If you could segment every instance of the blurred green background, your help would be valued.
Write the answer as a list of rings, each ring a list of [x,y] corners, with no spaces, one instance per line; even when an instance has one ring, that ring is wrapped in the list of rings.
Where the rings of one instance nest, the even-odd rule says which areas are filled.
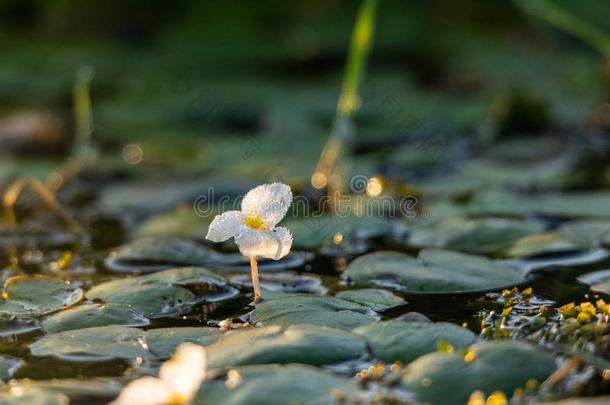
[[[276,176],[288,181],[307,181],[329,133],[358,2],[333,0],[236,2],[166,1],[35,1],[3,0],[0,6],[0,146],[5,156],[22,158],[34,155],[37,164],[66,155],[73,135],[72,90],[76,70],[85,65],[95,68],[91,89],[94,123],[93,139],[102,157],[99,165],[128,170],[133,166],[206,171],[261,180]],[[538,1],[428,1],[380,0],[375,38],[362,95],[362,107],[356,115],[356,150],[381,151],[400,136],[415,143],[411,134],[442,129],[452,140],[482,140],[508,134],[550,132],[597,123],[608,94],[604,59],[585,43],[534,15]],[[608,7],[597,1],[571,2],[555,2],[597,28],[609,27]],[[6,121],[25,111],[43,115],[46,132],[35,126],[16,142],[7,128]],[[385,156],[365,154],[356,161],[356,172],[375,173]],[[27,167],[20,161],[4,164],[5,171],[18,172]]]

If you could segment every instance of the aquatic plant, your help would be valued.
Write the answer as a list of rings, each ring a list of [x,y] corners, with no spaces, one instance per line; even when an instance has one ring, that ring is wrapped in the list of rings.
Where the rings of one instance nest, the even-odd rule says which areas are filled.
[[[276,226],[285,216],[292,202],[292,193],[289,186],[281,183],[273,183],[258,186],[247,193],[241,203],[241,211],[229,211],[215,217],[209,227],[206,239],[216,242],[223,242],[233,237],[241,253],[250,258],[251,271],[255,302],[262,300],[262,294],[258,275],[257,256],[278,260],[287,255],[292,245],[292,236],[288,228]]]

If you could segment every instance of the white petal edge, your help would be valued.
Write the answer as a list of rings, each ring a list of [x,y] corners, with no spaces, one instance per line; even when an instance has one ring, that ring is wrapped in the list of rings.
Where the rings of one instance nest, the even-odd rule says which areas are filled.
[[[278,260],[285,256],[289,253],[292,243],[292,236],[287,228],[279,227],[271,231],[260,231],[243,226],[240,231],[239,235],[235,237],[235,241],[242,255],[249,256],[254,256],[268,258]]]
[[[187,400],[188,403],[193,399],[205,377],[206,369],[206,357],[205,350],[202,346],[191,343],[184,343],[178,346],[172,358],[162,364],[159,374],[160,379],[166,383],[172,388],[172,392]]]
[[[260,215],[263,219],[268,229],[274,228],[285,216],[292,202],[293,196],[289,185],[281,183],[274,183],[270,184],[264,184],[256,187],[248,192],[242,201],[241,208],[244,215]]]
[[[239,211],[228,211],[220,215],[217,215],[210,224],[207,232],[206,239],[216,242],[223,242],[236,235],[239,231],[240,227],[243,223],[243,214]]]
[[[147,376],[138,379],[131,382],[121,391],[119,395],[110,405],[164,405],[171,401],[173,392],[169,385],[162,380],[151,376]]]

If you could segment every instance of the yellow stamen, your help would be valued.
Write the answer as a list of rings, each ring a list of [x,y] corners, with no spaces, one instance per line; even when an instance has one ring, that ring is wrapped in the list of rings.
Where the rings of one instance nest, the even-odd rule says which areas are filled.
[[[189,403],[189,399],[185,397],[185,396],[181,394],[173,391],[170,397],[167,401],[167,405],[186,405]]]
[[[248,215],[248,216],[244,218],[244,223],[251,228],[259,230],[264,230],[267,228],[263,219],[259,214],[254,214],[256,215]]]

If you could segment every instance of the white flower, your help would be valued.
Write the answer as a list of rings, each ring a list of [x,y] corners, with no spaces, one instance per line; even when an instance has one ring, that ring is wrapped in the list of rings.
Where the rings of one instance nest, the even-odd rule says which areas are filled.
[[[110,405],[162,405],[175,404],[186,405],[192,401],[205,377],[206,365],[205,349],[201,346],[190,343],[183,343],[177,348],[173,357],[162,364],[159,374],[159,378],[148,376],[133,381],[127,385]]]
[[[289,186],[281,183],[274,183],[259,186],[249,191],[245,196],[241,205],[241,211],[229,211],[215,217],[210,225],[206,238],[214,242],[221,242],[233,237],[241,253],[246,256],[259,256],[276,260],[280,259],[289,253],[292,243],[292,236],[287,228],[276,226],[285,216],[292,201],[292,193]]]

